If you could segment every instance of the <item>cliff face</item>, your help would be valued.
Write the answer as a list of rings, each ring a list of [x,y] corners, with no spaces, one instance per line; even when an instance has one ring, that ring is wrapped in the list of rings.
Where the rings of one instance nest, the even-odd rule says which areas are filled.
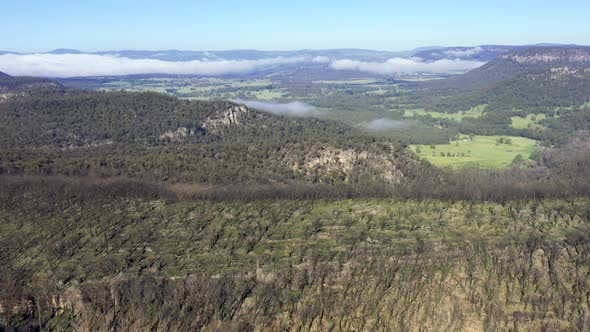
[[[12,93],[0,93],[0,103],[4,102],[16,96],[16,94]]]
[[[349,149],[338,148],[331,146],[316,145],[309,147],[304,151],[292,145],[287,145],[280,151],[283,156],[283,163],[293,170],[294,174],[319,182],[356,182],[359,174],[366,176],[370,176],[382,183],[393,184],[398,183],[404,175],[398,167],[398,161],[393,149],[388,153],[378,153],[374,151]]]
[[[586,66],[590,65],[590,48],[585,47],[575,48],[565,48],[556,47],[552,48],[535,48],[507,54],[501,55],[500,59],[508,60],[520,64],[538,64],[551,66],[555,64],[568,64],[571,66]]]
[[[216,132],[222,130],[228,126],[237,125],[241,123],[248,110],[245,106],[241,105],[234,105],[223,111],[217,112],[205,120],[202,126],[209,131]]]
[[[163,141],[178,142],[185,141],[190,136],[196,135],[199,131],[203,131],[218,134],[227,129],[231,129],[231,127],[239,125],[243,122],[248,110],[245,106],[239,105],[232,105],[226,109],[217,111],[204,120],[200,128],[196,127],[180,127],[175,130],[167,131],[163,133],[158,138]]]

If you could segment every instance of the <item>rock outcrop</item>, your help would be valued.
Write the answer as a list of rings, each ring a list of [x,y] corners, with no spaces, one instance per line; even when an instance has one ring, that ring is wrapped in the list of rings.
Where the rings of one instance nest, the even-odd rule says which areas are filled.
[[[319,182],[327,182],[338,181],[351,182],[356,175],[361,174],[365,175],[369,174],[389,184],[393,184],[399,182],[404,175],[397,166],[396,159],[393,148],[389,153],[378,153],[366,151],[359,151],[352,149],[345,149],[319,145],[313,146],[307,151],[297,151],[297,146],[291,145],[283,148],[281,152],[283,156],[283,162],[292,169],[295,174],[301,176],[308,178],[312,178]]]
[[[223,111],[217,112],[213,115],[206,119],[202,125],[202,127],[211,132],[216,132],[221,130],[229,126],[235,125],[239,125],[242,121],[248,110],[245,106],[241,105],[234,105],[229,108]]]
[[[524,51],[505,54],[500,56],[500,58],[520,64],[547,64],[551,65],[557,63],[576,65],[590,65],[590,47],[578,47],[574,48],[564,47],[555,47],[553,48],[537,48],[529,49]]]

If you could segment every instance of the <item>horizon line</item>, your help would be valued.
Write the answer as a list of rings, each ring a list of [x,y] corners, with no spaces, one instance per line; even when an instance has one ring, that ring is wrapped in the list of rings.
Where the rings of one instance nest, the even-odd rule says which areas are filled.
[[[114,49],[92,50],[85,50],[74,48],[60,47],[44,51],[24,51],[0,50],[0,53],[25,54],[49,54],[58,51],[70,51],[84,53],[104,53],[128,51],[161,52],[171,51],[182,52],[234,52],[245,51],[268,52],[286,52],[309,51],[354,50],[359,50],[379,52],[399,53],[415,51],[419,49],[454,48],[470,48],[486,46],[501,46],[516,47],[520,46],[543,47],[565,47],[567,46],[590,47],[590,45],[571,43],[560,43],[538,42],[540,43],[526,44],[488,44],[466,45],[432,45],[418,46],[411,49],[393,50],[365,48],[351,47],[325,48],[305,48],[283,49],[267,49],[245,48],[211,49],[176,49],[172,48],[164,49],[150,49],[146,48],[128,49]],[[63,53],[67,55],[72,53]]]

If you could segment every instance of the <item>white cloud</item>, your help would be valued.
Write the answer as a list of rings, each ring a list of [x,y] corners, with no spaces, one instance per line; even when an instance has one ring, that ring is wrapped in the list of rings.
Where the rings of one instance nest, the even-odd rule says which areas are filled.
[[[237,99],[233,101],[248,106],[248,107],[271,113],[280,115],[299,116],[313,116],[318,114],[318,111],[312,106],[301,102],[279,103]]]
[[[388,130],[395,129],[408,128],[411,123],[407,121],[399,120],[395,120],[384,118],[377,118],[359,125],[369,130],[378,131]]]
[[[412,58],[392,58],[383,63],[377,62],[367,62],[352,60],[338,60],[331,63],[332,68],[338,70],[349,70],[366,72],[384,75],[399,73],[416,73],[420,72],[441,73],[451,73],[464,72],[478,67],[484,64],[484,62],[455,59],[445,59],[429,62],[425,62],[418,58],[414,57]]]
[[[151,59],[135,59],[106,55],[82,54],[30,54],[24,55],[6,54],[0,56],[0,71],[16,76],[64,77],[87,76],[131,75],[136,74],[178,74],[211,75],[239,74],[252,72],[258,69],[266,68],[278,65],[308,61],[310,59],[303,57],[281,57],[252,60],[226,60],[204,61],[198,60],[182,62],[174,62]]]
[[[478,54],[482,52],[483,50],[484,49],[478,46],[473,48],[461,50],[449,50],[442,52],[445,54],[452,57],[461,58],[473,56]]]
[[[317,56],[312,59],[312,62],[319,63],[329,63],[331,61],[330,58],[329,58],[325,56]]]

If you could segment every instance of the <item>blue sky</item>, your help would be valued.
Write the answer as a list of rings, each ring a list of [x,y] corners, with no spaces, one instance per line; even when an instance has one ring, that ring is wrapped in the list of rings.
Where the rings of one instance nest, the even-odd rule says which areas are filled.
[[[239,1],[210,0],[206,1],[100,0],[95,1],[67,0],[2,0],[0,7],[2,18],[0,22],[0,50],[26,51],[46,51],[57,48],[73,48],[89,51],[131,49],[175,49],[198,50],[249,49],[274,50],[336,48],[363,48],[389,50],[403,50],[421,46],[441,45],[446,46],[489,44],[527,44],[544,42],[590,44],[590,24],[588,20],[590,0],[534,1],[530,0],[448,1],[402,1],[368,0],[360,1],[310,0],[288,1],[247,0]]]

